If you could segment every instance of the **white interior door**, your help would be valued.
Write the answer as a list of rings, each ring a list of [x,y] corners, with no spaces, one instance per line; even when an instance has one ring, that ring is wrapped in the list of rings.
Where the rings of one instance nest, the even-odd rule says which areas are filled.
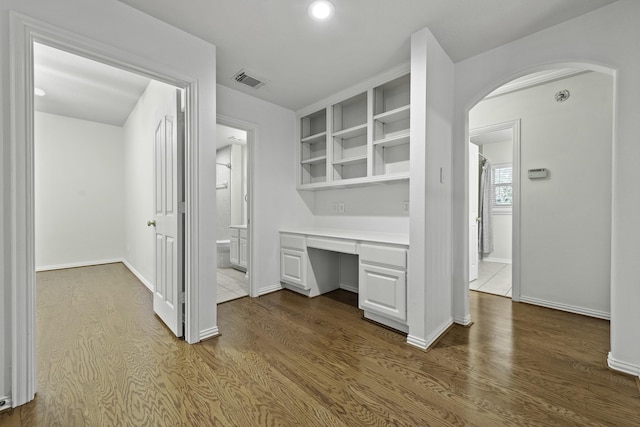
[[[169,101],[157,119],[156,124],[154,144],[155,174],[154,210],[155,232],[155,271],[154,275],[155,287],[153,302],[154,311],[178,338],[183,335],[184,282],[183,277],[183,213],[184,209],[183,188],[183,160],[184,128],[180,103],[180,92],[176,89],[176,95]]]
[[[478,162],[479,154],[479,147],[473,143],[469,143],[469,280],[472,281],[478,279],[478,262],[479,258],[478,253],[478,200],[479,178],[479,166]]]

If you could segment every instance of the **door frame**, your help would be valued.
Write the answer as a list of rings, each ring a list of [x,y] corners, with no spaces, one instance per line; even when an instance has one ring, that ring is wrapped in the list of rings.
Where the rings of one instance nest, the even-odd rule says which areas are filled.
[[[198,197],[198,83],[197,79],[183,75],[165,64],[155,62],[15,12],[10,12],[10,66],[11,145],[10,161],[11,217],[10,253],[14,255],[9,261],[11,274],[10,281],[12,311],[10,322],[11,346],[11,373],[12,407],[22,404],[34,399],[36,388],[35,340],[35,287],[34,190],[34,104],[33,100],[34,78],[33,43],[37,42],[176,86],[185,90],[185,204],[186,208],[185,221],[185,340],[190,343],[199,342],[198,251],[199,244]]]
[[[249,297],[259,297],[258,281],[256,279],[256,275],[257,269],[253,267],[258,264],[255,261],[257,253],[256,249],[255,214],[253,199],[254,195],[253,188],[255,188],[254,181],[256,175],[255,173],[256,155],[255,157],[258,134],[258,125],[221,114],[217,114],[215,123],[244,131],[247,133],[246,141],[247,151],[247,191],[248,195],[247,204],[247,228],[249,239],[249,249],[247,269],[248,273]]]
[[[521,200],[520,196],[521,190],[521,159],[520,126],[520,119],[493,124],[469,130],[467,142],[474,137],[487,133],[504,130],[511,130],[513,143],[512,172],[513,201],[512,208],[512,301],[519,302],[521,295],[521,249],[520,245],[521,239]],[[467,158],[469,158],[469,147],[467,144],[466,148],[467,154]],[[469,207],[467,207],[467,218],[469,218]],[[470,189],[467,190],[467,199],[469,194]]]

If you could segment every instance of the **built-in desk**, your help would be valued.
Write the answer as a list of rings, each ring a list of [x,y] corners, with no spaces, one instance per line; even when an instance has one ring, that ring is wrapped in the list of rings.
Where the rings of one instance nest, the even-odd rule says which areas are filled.
[[[359,293],[359,306],[364,312],[364,317],[407,333],[407,262],[409,246],[409,235],[332,229],[304,228],[280,229],[280,275],[283,286],[291,290],[313,297],[340,288]]]

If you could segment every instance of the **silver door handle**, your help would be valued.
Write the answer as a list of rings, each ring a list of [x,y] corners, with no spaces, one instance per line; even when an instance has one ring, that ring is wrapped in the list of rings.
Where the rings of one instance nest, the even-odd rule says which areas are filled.
[[[151,220],[147,221],[147,226],[154,226],[155,228],[156,224],[156,221],[154,220]]]

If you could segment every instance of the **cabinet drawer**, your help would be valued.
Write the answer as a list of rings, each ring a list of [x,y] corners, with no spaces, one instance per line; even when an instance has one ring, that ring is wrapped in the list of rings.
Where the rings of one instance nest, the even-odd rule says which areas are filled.
[[[230,236],[233,237],[239,237],[239,229],[231,227],[230,230]]]
[[[305,238],[304,236],[291,234],[281,234],[280,240],[280,244],[281,248],[295,249],[296,250],[303,251],[306,249]]]
[[[247,230],[245,229],[239,229],[239,234],[241,238],[245,238],[246,240],[247,236]]]
[[[359,253],[361,262],[387,265],[406,269],[407,263],[407,249],[395,248],[383,246],[366,244],[360,244],[359,249]]]
[[[313,237],[307,237],[307,247],[320,249],[337,252],[351,254],[356,254],[356,243],[353,241],[346,241],[338,239],[319,238]]]

